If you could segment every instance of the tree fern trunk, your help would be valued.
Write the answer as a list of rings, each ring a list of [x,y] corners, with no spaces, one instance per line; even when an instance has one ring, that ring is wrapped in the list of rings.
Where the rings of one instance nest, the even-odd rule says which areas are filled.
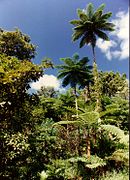
[[[96,100],[96,104],[95,111],[100,112],[101,110],[101,95],[100,97],[101,90],[100,86],[98,73],[96,61],[95,54],[95,47],[92,43],[93,60],[93,69],[94,83],[96,98],[95,96]]]
[[[84,98],[85,102],[91,101],[90,100],[90,94],[89,85],[87,85],[86,87],[85,85],[84,94]]]
[[[87,140],[87,157],[90,158],[91,154],[91,148],[90,135],[88,131]]]
[[[90,158],[91,154],[91,148],[90,135],[89,128],[87,133],[87,130],[85,130],[86,142],[86,153],[88,158]]]
[[[94,83],[94,88],[95,94],[96,104],[95,111],[100,112],[101,110],[101,85],[99,79],[97,67],[97,65],[94,61],[93,65],[93,69]]]
[[[79,157],[81,155],[80,146],[81,139],[80,134],[80,128],[78,125],[78,138],[77,149],[76,152],[77,150]],[[78,117],[78,107],[77,96],[76,85],[74,88],[75,102],[76,116],[77,119]]]

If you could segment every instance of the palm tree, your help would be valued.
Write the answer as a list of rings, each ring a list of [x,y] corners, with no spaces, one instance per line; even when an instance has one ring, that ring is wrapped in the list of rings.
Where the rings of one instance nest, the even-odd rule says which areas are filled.
[[[104,31],[114,31],[114,26],[116,26],[112,23],[108,22],[108,19],[111,17],[112,13],[110,12],[103,14],[103,9],[104,11],[105,4],[102,4],[94,13],[94,8],[92,3],[89,3],[85,10],[78,9],[77,12],[79,19],[77,20],[71,20],[70,23],[74,25],[74,32],[72,36],[72,40],[75,41],[81,38],[80,44],[80,48],[84,46],[86,44],[91,44],[93,54],[93,58],[94,62],[96,62],[95,55],[95,49],[97,37],[98,37],[104,40],[108,41],[109,39],[107,35]]]
[[[96,106],[95,110],[97,111],[101,111],[101,90],[98,74],[96,62],[95,53],[95,49],[97,37],[98,37],[104,40],[108,41],[109,39],[107,35],[104,31],[114,31],[114,26],[116,26],[112,23],[108,22],[108,20],[111,16],[112,14],[113,13],[109,12],[103,14],[103,9],[104,11],[105,4],[103,4],[95,11],[92,3],[89,3],[85,10],[78,9],[77,12],[79,19],[77,20],[71,20],[70,23],[74,25],[74,32],[72,36],[72,40],[75,41],[81,38],[80,44],[80,48],[84,46],[86,44],[90,44],[92,48],[93,58],[94,63],[93,64],[93,72],[95,89],[96,99]]]
[[[75,104],[77,112],[78,112],[77,99],[77,87],[79,86],[85,87],[86,84],[84,82],[92,78],[91,72],[92,66],[87,65],[89,61],[87,57],[83,57],[83,58],[79,60],[79,56],[78,54],[74,54],[72,58],[66,57],[68,58],[61,58],[61,59],[64,63],[65,64],[56,66],[59,70],[58,79],[63,79],[62,84],[63,87],[70,85],[72,89],[73,87],[73,93],[75,97]]]
[[[69,57],[65,58],[61,58],[61,60],[65,63],[62,65],[56,66],[59,70],[58,78],[61,79],[63,79],[62,84],[63,87],[70,85],[72,89],[73,87],[73,93],[75,97],[75,102],[76,114],[77,119],[78,117],[78,112],[77,95],[77,87],[81,87],[79,86],[83,87],[81,88],[85,87],[86,84],[84,82],[92,78],[92,76],[91,72],[92,66],[89,66],[88,63],[89,61],[87,57],[83,57],[82,59],[79,59],[79,55],[78,54],[74,54],[72,58]],[[78,126],[79,141],[80,143],[80,130]],[[80,150],[78,147],[78,154],[80,154]]]

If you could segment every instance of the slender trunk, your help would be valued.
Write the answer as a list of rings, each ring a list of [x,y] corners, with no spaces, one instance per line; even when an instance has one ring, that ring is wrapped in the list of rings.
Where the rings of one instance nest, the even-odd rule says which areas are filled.
[[[87,152],[87,157],[90,158],[91,154],[91,149],[90,136],[89,130],[88,128],[87,139],[86,137],[87,143],[86,141],[87,145],[87,151],[86,154]]]
[[[81,155],[80,146],[81,139],[80,134],[80,127],[78,125],[78,145],[77,150],[79,157]],[[76,91],[77,93],[76,89],[76,85],[74,89],[75,101],[76,114],[76,118],[78,118],[78,107],[77,96]]]
[[[69,132],[68,123],[67,125],[67,130],[66,128],[67,132],[66,131],[67,135],[67,151],[69,152],[70,147],[69,144]],[[66,119],[68,122],[68,118],[66,113]],[[68,156],[68,155],[67,154],[67,156]]]
[[[87,146],[87,157],[90,158],[91,154],[91,150],[90,141],[90,137],[88,135]]]
[[[85,102],[86,102],[90,101],[90,97],[91,99],[90,94],[89,83],[86,87],[85,85],[84,94],[84,98]]]
[[[75,94],[75,102],[76,114],[77,119],[78,117],[78,105],[77,100],[77,96]]]
[[[95,96],[96,100],[96,104],[95,111],[100,112],[101,110],[101,89],[99,79],[97,67],[95,55],[95,50],[93,45],[92,45],[93,59],[93,70],[94,82]]]

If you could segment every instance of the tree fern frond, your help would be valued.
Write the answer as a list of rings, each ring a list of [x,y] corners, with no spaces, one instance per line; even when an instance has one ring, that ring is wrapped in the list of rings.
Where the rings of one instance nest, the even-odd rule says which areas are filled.
[[[86,41],[86,40],[85,36],[83,36],[80,42],[80,46],[79,47],[81,48],[85,45]]]
[[[112,15],[112,13],[110,12],[108,12],[104,14],[101,16],[101,18],[106,20],[107,19],[111,17]]]
[[[90,111],[92,112],[86,112],[79,115],[79,116],[85,124],[92,125],[90,124],[98,123],[99,115],[99,113],[94,111]]]
[[[109,31],[109,29],[113,29],[114,30],[115,25],[113,23],[109,23],[105,22],[103,23],[99,23],[97,27],[102,30],[106,30]]]
[[[77,8],[77,13],[78,17],[82,20],[82,22],[89,20],[88,19],[87,15],[82,11],[84,10],[78,9]]]
[[[91,3],[89,3],[86,9],[87,11],[87,15],[89,18],[90,20],[93,14],[94,8],[93,9],[93,4]]]
[[[111,108],[107,109],[107,110],[100,113],[100,117],[102,117],[109,114],[113,114],[118,111],[120,111],[120,108]]]
[[[70,84],[72,79],[71,80],[71,75],[69,74],[66,76],[65,76],[62,82],[62,86],[65,87]]]
[[[74,65],[74,63],[71,58],[67,57],[65,58],[60,58],[60,60],[64,62],[66,65],[70,66]],[[62,65],[61,64],[61,66],[62,66]]]
[[[75,121],[60,121],[56,123],[53,124],[53,126],[63,125],[72,124],[78,125],[82,122],[77,120]]]
[[[79,25],[75,27],[74,26],[74,30],[83,30],[84,29],[84,25]]]
[[[69,21],[71,23],[69,24],[78,25],[82,25],[82,21],[80,20],[73,20]]]
[[[96,10],[97,11],[103,11],[105,7],[105,4],[104,3],[100,5]]]
[[[129,135],[124,135],[120,140],[119,142],[125,144],[127,147],[129,144]]]
[[[124,136],[124,131],[117,127],[113,125],[101,125],[102,128],[109,133],[111,132],[113,135],[117,136],[117,138],[122,139]]]
[[[95,32],[96,35],[100,38],[104,40],[109,41],[109,39],[107,35],[107,34],[100,30],[96,29]]]
[[[72,41],[75,41],[79,39],[83,34],[84,30],[76,30],[78,31],[74,31],[74,33],[72,35]]]

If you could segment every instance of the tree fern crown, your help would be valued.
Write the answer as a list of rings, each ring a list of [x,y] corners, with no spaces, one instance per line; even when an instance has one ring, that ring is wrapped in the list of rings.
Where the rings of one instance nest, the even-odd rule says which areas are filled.
[[[91,72],[92,66],[88,65],[89,59],[86,57],[81,58],[83,59],[79,59],[79,55],[78,54],[74,54],[72,58],[67,57],[65,58],[61,58],[61,61],[63,61],[63,65],[60,65],[56,66],[59,70],[58,77],[59,79],[63,79],[62,84],[63,87],[67,87],[65,86],[69,85],[73,88],[76,88],[77,84],[78,85],[80,86],[84,80],[84,79],[89,80],[93,77],[90,76],[92,76]]]
[[[87,9],[80,10],[82,9],[77,9],[77,14],[79,18],[78,20],[71,20],[70,22],[73,26],[74,24],[74,32],[72,36],[72,41],[75,41],[81,38],[80,44],[80,48],[84,46],[85,44],[89,44],[90,43],[94,48],[96,44],[96,38],[98,37],[104,40],[108,41],[109,39],[107,35],[104,31],[114,31],[114,25],[113,23],[109,23],[108,20],[111,16],[112,14],[111,12],[103,13],[104,7],[105,9],[105,4],[101,4],[100,7],[97,8],[95,12],[94,9],[94,8],[92,3],[89,3],[86,8]]]

